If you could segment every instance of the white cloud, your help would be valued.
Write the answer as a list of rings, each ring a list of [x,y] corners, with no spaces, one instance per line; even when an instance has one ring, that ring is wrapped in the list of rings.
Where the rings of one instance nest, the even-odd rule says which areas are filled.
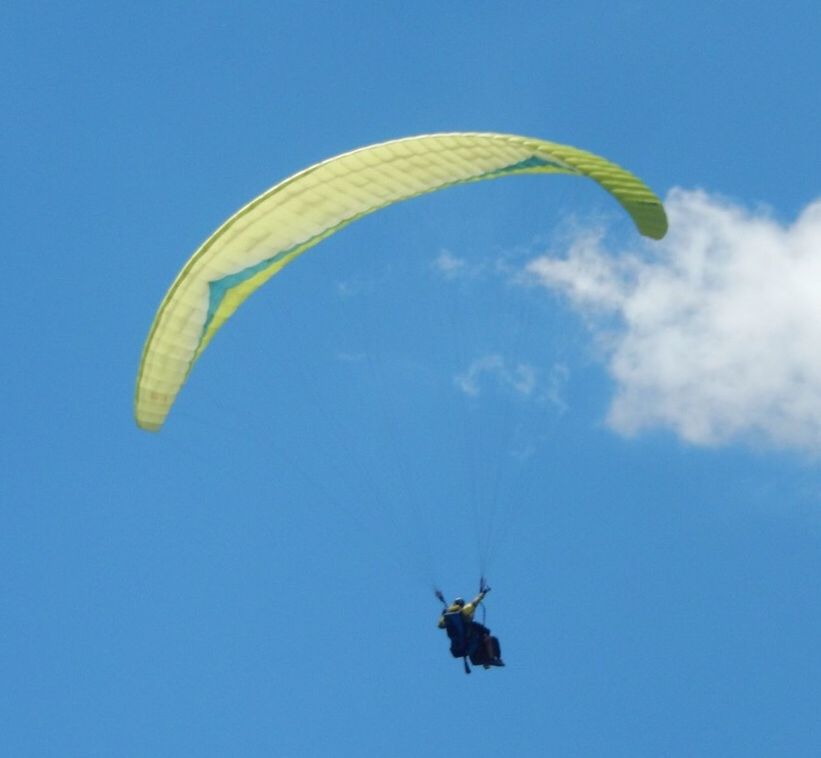
[[[577,237],[563,258],[543,256],[530,263],[527,270],[543,286],[562,293],[586,319],[604,353],[616,388],[607,419],[613,429],[628,436],[650,428],[668,428],[690,443],[713,446],[739,440],[821,454],[821,199],[808,206],[794,223],[784,226],[765,211],[751,211],[703,191],[672,190],[665,202],[671,226],[666,240],[631,251],[607,251],[602,234]]]

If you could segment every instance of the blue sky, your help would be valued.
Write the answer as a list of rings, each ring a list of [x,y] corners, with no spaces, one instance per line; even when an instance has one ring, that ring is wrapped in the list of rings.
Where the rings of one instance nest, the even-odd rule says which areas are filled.
[[[2,383],[5,395],[0,452],[0,753],[21,756],[388,755],[731,756],[820,754],[821,616],[821,362],[819,153],[820,19],[816,3],[581,2],[551,4],[327,3],[6,4],[0,17],[5,257]],[[159,300],[188,256],[221,221],[265,188],[313,162],[362,145],[407,135],[454,130],[521,133],[587,148],[635,171],[666,200],[672,229],[662,244],[640,240],[605,193],[574,179],[523,177],[450,190],[391,208],[355,224],[303,257],[243,306],[199,362],[161,434],[141,433],[132,419],[133,388],[141,348]],[[501,639],[507,668],[464,676],[436,625],[435,581],[450,595],[473,593],[483,567],[492,586],[486,622]]]

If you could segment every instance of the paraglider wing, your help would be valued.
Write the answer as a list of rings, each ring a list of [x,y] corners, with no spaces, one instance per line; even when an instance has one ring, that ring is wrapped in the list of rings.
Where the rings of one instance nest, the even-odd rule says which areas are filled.
[[[605,159],[573,147],[520,136],[485,133],[451,133],[420,136],[380,143],[331,158],[287,178],[241,208],[207,239],[183,267],[159,307],[144,347],[137,379],[135,406],[136,423],[143,429],[159,431],[193,365],[219,329],[248,296],[300,254],[357,219],[393,203],[458,184],[521,174],[566,174],[590,177],[602,186],[625,208],[642,234],[659,240],[666,233],[667,221],[662,204],[655,194],[632,174]]]

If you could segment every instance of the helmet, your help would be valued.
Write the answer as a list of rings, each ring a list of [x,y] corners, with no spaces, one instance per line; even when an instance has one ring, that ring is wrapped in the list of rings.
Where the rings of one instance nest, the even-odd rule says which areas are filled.
[[[459,597],[455,599],[454,600],[452,604],[452,605],[456,605],[462,608],[465,604],[464,598]]]

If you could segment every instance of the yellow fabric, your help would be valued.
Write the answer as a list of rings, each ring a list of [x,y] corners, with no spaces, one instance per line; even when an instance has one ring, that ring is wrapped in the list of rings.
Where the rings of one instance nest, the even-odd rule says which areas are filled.
[[[144,347],[136,384],[135,414],[138,425],[147,430],[159,430],[193,365],[219,329],[249,295],[300,254],[356,219],[393,203],[457,184],[518,174],[544,173],[586,176],[598,182],[625,208],[642,234],[661,239],[668,225],[662,203],[638,178],[605,159],[572,147],[515,135],[468,133],[422,135],[370,146],[334,157],[308,168],[279,183],[239,210],[205,241],[184,266],[161,303]]]

